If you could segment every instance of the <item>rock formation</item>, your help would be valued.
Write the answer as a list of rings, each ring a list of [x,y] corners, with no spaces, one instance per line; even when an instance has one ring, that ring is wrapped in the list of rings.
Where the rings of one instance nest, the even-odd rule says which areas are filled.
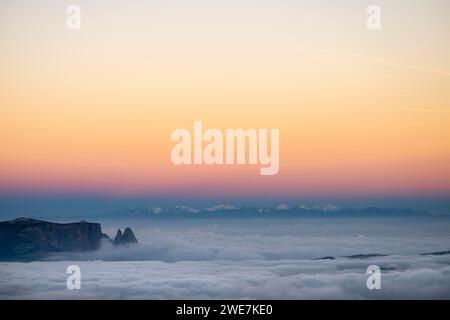
[[[85,221],[77,223],[53,223],[39,220],[23,218],[19,218],[11,221],[0,222],[0,256],[9,256],[47,252],[70,251],[81,251],[98,249],[103,235],[101,231],[101,227],[99,223],[89,223]]]
[[[133,243],[137,243],[138,241],[135,236],[133,232],[130,228],[127,227],[124,231],[122,235],[122,233],[120,229],[118,229],[117,233],[113,241],[113,242],[115,245],[119,245]]]
[[[113,242],[108,235],[102,233],[100,224],[83,221],[75,223],[56,223],[26,218],[19,218],[11,221],[0,222],[0,258],[4,258],[55,252],[77,252],[82,251],[95,250],[99,248],[103,239],[110,241],[115,245],[121,244],[134,243],[138,242],[131,229],[126,228],[123,234],[119,231]]]

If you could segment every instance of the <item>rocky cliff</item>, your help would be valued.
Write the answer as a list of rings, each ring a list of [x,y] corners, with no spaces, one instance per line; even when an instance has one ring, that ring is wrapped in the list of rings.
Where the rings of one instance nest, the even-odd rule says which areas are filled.
[[[131,229],[127,228],[124,233],[117,241],[112,241],[107,235],[102,233],[100,224],[83,221],[76,223],[57,223],[25,218],[20,218],[10,221],[0,222],[0,257],[10,257],[42,253],[80,251],[96,250],[100,247],[102,239],[106,239],[110,241],[114,244],[133,243],[137,241]]]

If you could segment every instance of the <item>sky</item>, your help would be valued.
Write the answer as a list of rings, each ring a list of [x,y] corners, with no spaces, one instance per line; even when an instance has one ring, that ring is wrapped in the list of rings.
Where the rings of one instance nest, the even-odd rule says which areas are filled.
[[[64,199],[81,195],[85,197],[176,199],[354,199],[355,203],[364,199],[440,199],[450,199],[450,47],[449,2],[445,0],[419,1],[376,1],[382,11],[381,30],[368,30],[366,25],[368,1],[294,1],[290,0],[166,1],[7,1],[0,3],[0,191],[3,206],[15,197],[44,195]],[[280,170],[276,176],[259,176],[259,166],[175,166],[170,160],[170,133],[179,127],[192,130],[193,120],[202,120],[205,128],[280,128]],[[81,30],[69,30],[66,26],[66,6],[77,3],[81,9]]]

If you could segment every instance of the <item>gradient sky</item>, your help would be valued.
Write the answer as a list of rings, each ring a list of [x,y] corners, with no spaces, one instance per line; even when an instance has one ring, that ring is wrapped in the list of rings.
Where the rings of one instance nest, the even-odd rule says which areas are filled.
[[[158,197],[319,198],[450,197],[450,25],[449,20],[450,2],[446,0],[399,1],[375,1],[382,9],[382,30],[370,32],[366,27],[366,9],[373,1],[295,1],[291,0],[163,1],[19,1],[1,1],[0,9],[0,192],[4,194],[93,194],[109,196]],[[174,166],[170,160],[170,132],[178,127],[192,129],[193,120],[202,120],[206,128],[280,128],[280,172],[275,176],[259,176],[259,166]],[[66,28],[66,7],[77,3],[82,9],[81,31],[71,31]]]

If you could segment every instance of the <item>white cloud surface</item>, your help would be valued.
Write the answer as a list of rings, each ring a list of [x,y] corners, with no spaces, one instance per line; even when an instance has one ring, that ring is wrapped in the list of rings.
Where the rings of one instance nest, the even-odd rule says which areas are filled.
[[[146,224],[141,222],[131,225],[141,242],[137,245],[117,249],[105,244],[98,252],[52,255],[45,261],[27,263],[0,262],[0,299],[95,299],[226,299],[258,298],[263,299],[351,299],[450,298],[450,255],[434,256],[423,256],[419,253],[446,250],[450,249],[449,221],[440,221],[397,223],[372,220],[340,222],[307,220],[295,221],[230,221],[194,223],[150,222]],[[66,290],[66,267],[72,264],[80,265],[82,273],[82,290]],[[368,290],[366,286],[366,269],[371,263],[382,267],[382,290]],[[344,256],[363,253],[382,253],[390,256],[361,259],[351,259]],[[113,234],[115,222],[108,222],[106,231]],[[324,256],[335,256],[337,260],[312,260]]]
[[[171,263],[156,261],[123,261],[119,262],[91,261],[76,262],[72,261],[19,263],[2,263],[2,276],[0,282],[0,298],[47,299],[177,299],[199,299],[203,298],[222,299],[228,298],[239,299],[248,298],[271,299],[319,299],[323,298],[336,299],[374,299],[385,298],[389,299],[412,298],[450,298],[450,257],[420,256],[393,256],[382,258],[352,261],[344,258],[333,260],[312,261],[308,260],[288,260],[202,261],[186,261]],[[382,272],[382,290],[367,290],[366,285],[367,274],[365,270],[372,262],[398,270]],[[82,281],[81,290],[69,290],[65,288],[67,275],[65,271],[69,264],[77,264],[81,267]]]

